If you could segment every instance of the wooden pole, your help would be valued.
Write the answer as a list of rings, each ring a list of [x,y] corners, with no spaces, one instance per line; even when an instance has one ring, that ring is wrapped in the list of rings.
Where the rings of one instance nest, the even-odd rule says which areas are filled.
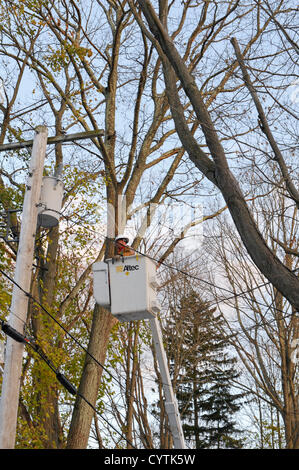
[[[45,126],[38,126],[34,137],[28,178],[27,182],[23,207],[19,245],[16,263],[14,280],[24,291],[29,292],[31,282],[36,230],[37,224],[37,214],[40,197],[48,131]],[[0,404],[0,449],[13,449],[15,445],[15,441],[19,400],[20,383],[22,370],[22,363],[24,348],[24,344],[17,342],[8,336],[6,346],[4,371],[3,375],[2,394]],[[13,289],[11,307],[9,318],[9,325],[19,332],[23,334],[24,330],[24,325],[27,318],[28,298],[21,289],[14,285]]]

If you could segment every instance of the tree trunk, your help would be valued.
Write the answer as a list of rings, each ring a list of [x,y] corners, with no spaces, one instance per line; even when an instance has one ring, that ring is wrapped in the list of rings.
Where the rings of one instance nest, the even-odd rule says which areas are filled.
[[[95,406],[101,379],[103,368],[98,365],[91,356],[95,357],[96,360],[104,365],[111,327],[118,321],[106,310],[96,305],[94,311],[94,316],[92,324],[92,329],[88,348],[89,354],[86,355],[81,381],[79,389],[79,394],[83,396],[94,406]],[[88,446],[88,441],[91,424],[94,414],[94,410],[79,396],[77,396],[71,422],[67,445],[67,449],[84,449]]]

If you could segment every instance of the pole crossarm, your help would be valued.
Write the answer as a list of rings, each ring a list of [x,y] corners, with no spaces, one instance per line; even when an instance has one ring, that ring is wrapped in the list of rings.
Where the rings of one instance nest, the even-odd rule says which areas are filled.
[[[96,130],[71,134],[57,135],[59,136],[48,137],[47,141],[47,145],[52,144],[62,143],[71,141],[87,139],[88,138],[92,139],[104,135],[104,129],[100,129]],[[29,140],[21,142],[13,143],[9,143],[0,145],[0,151],[15,150],[27,147],[32,147],[33,143],[33,140]]]

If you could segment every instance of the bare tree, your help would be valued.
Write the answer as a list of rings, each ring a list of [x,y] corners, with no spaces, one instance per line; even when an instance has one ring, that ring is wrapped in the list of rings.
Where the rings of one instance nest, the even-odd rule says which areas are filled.
[[[144,33],[148,35],[158,51],[163,62],[165,83],[168,97],[176,127],[179,136],[190,157],[200,171],[204,173],[220,190],[227,204],[232,217],[244,244],[255,264],[266,277],[290,302],[298,311],[299,305],[298,289],[299,282],[297,277],[273,252],[267,245],[250,212],[243,195],[239,184],[229,167],[227,156],[204,100],[200,89],[182,57],[179,53],[167,31],[165,13],[168,7],[168,2],[159,2],[159,16],[148,0],[137,0],[139,5],[148,23],[151,33],[146,30],[137,13],[135,14]],[[212,160],[202,150],[194,137],[190,135],[183,111],[183,107],[179,97],[176,81],[177,77],[192,105],[209,149]],[[130,1],[131,9],[135,8]]]
[[[218,266],[218,275],[221,269],[234,295],[223,293],[217,294],[219,305],[226,320],[228,338],[238,354],[254,385],[245,385],[244,388],[276,409],[284,424],[284,431],[287,448],[298,448],[298,392],[298,365],[294,355],[297,346],[299,330],[298,317],[294,309],[278,290],[274,287],[258,272],[246,253],[240,239],[234,233],[233,227],[224,219],[215,223],[218,227],[207,244],[210,245],[210,252]],[[297,208],[287,209],[288,200],[277,192],[264,201],[255,201],[254,211],[263,214],[264,236],[274,252],[281,252],[285,263],[291,270],[298,270],[298,258],[288,251],[298,253],[298,231]],[[275,240],[283,240],[284,249]],[[285,210],[281,213],[284,200]],[[245,294],[238,295],[241,291]]]

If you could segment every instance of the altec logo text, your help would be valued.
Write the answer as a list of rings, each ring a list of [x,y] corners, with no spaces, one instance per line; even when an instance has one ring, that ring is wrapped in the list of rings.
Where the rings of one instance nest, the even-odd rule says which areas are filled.
[[[139,265],[125,265],[123,266],[117,266],[116,269],[117,272],[129,272],[139,270]]]

